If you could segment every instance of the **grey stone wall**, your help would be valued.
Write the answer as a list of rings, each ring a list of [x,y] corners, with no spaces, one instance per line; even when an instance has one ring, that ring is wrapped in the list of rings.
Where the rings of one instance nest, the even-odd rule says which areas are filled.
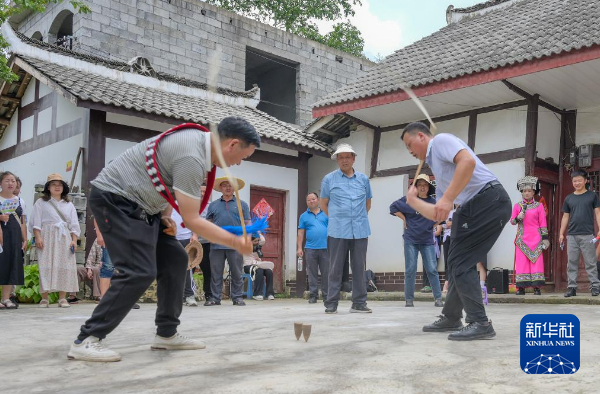
[[[296,124],[305,125],[312,120],[311,105],[319,99],[372,68],[372,62],[297,36],[196,0],[87,0],[93,12],[86,15],[75,15],[73,33],[77,40],[75,49],[102,56],[126,61],[136,56],[146,56],[156,69],[183,77],[206,82],[209,59],[215,51],[221,52],[218,85],[242,91],[245,87],[246,47],[251,48],[298,63],[296,109]],[[19,25],[19,30],[29,36],[39,30],[47,41],[48,31],[55,17],[62,9],[71,9],[68,1],[50,6],[45,13],[28,17]]]

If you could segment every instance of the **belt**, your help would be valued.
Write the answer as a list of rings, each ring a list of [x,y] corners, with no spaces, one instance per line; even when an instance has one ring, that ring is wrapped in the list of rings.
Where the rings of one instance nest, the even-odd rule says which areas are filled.
[[[493,181],[491,181],[485,184],[482,188],[477,194],[481,194],[485,192],[487,190],[497,185],[501,185],[501,183],[499,181],[495,180]]]

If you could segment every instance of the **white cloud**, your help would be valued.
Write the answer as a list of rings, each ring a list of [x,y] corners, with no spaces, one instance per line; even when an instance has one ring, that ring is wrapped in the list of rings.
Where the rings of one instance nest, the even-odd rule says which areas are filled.
[[[350,22],[356,26],[361,32],[365,43],[364,51],[367,56],[372,59],[379,54],[386,56],[401,48],[402,44],[402,31],[399,21],[385,20],[372,13],[370,9],[369,0],[362,0],[362,5],[355,9],[355,15],[350,18]],[[324,34],[332,30],[333,25],[338,22],[324,21],[317,21],[316,23],[321,33]]]

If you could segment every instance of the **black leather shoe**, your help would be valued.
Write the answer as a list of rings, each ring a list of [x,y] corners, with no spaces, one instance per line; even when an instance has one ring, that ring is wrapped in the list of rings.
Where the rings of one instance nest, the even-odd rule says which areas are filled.
[[[569,297],[576,296],[576,289],[577,288],[569,287],[564,295],[564,297]]]
[[[331,307],[327,307],[325,311],[326,314],[336,314],[337,312],[337,306],[333,306]]]
[[[307,302],[310,304],[318,303],[317,302],[317,298],[315,297],[310,297],[309,301]]]
[[[525,295],[525,289],[523,287],[519,287],[516,293],[516,295]]]
[[[354,303],[350,309],[350,313],[372,313],[372,310],[365,305],[354,305]]]
[[[140,305],[136,303],[135,303],[132,308],[133,309],[140,309]]]
[[[591,294],[592,296],[596,296],[600,295],[600,288],[594,288],[594,286],[591,290]]]
[[[214,300],[208,299],[204,304],[204,306],[210,306],[221,305],[221,304],[220,300]]]
[[[541,295],[541,289],[539,288],[534,288],[534,295]]]
[[[466,341],[484,339],[489,339],[495,337],[496,335],[491,322],[481,323],[483,322],[474,322],[466,326],[458,332],[451,333],[448,337],[449,340],[462,341]]]
[[[423,326],[423,332],[440,332],[457,331],[462,329],[463,327],[462,323],[460,319],[455,321],[449,319],[443,315],[440,315],[438,320],[433,323],[429,325]]]
[[[414,307],[414,305],[413,300],[406,300],[405,308],[406,307]]]
[[[244,301],[241,299],[235,299],[237,300],[233,300],[233,305],[236,306],[244,306],[246,305]]]

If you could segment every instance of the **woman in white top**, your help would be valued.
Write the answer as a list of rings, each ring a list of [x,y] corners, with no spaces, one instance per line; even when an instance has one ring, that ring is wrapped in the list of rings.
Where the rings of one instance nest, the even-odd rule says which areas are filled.
[[[36,247],[38,251],[38,260],[40,279],[40,292],[43,298],[38,306],[47,308],[49,304],[48,299],[48,292],[59,292],[59,307],[70,307],[65,297],[67,292],[79,292],[75,252],[77,240],[80,234],[80,228],[75,207],[68,199],[69,187],[63,180],[61,174],[50,174],[43,190],[44,196],[37,200],[34,205],[32,214],[29,221],[30,231],[34,234]]]

